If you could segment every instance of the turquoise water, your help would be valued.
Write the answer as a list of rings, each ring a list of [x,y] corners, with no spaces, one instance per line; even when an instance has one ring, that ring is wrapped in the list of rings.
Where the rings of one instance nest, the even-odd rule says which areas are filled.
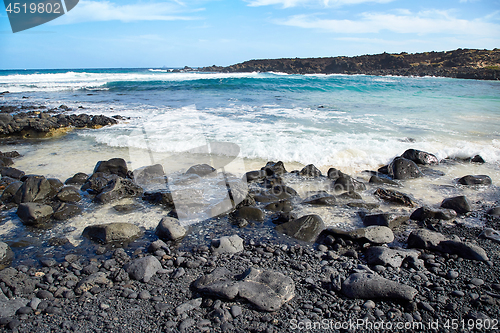
[[[2,96],[2,104],[31,103],[52,107],[64,104],[74,108],[81,106],[91,109],[93,113],[131,117],[130,121],[110,128],[80,134],[86,138],[110,147],[131,147],[135,149],[151,149],[156,152],[180,152],[193,148],[207,140],[230,141],[240,146],[242,158],[276,160],[323,166],[330,165],[357,171],[382,165],[409,147],[434,152],[440,159],[449,156],[481,154],[488,162],[500,162],[500,82],[440,78],[384,77],[357,75],[288,75],[277,73],[253,73],[231,74],[209,73],[175,73],[162,69],[107,69],[101,70],[73,69],[52,71],[0,71],[0,91],[11,92]]]

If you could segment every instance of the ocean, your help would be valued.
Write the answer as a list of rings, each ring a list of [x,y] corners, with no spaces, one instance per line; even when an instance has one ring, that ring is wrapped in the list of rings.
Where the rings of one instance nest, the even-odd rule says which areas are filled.
[[[487,163],[480,165],[467,163],[438,165],[435,169],[444,172],[446,176],[407,181],[401,189],[410,193],[421,203],[438,206],[442,199],[456,193],[465,193],[472,196],[477,204],[492,204],[497,200],[500,175],[500,82],[430,77],[409,77],[350,75],[291,75],[279,73],[218,73],[174,72],[168,69],[72,69],[68,70],[36,70],[0,71],[0,92],[9,91],[0,97],[0,105],[44,105],[50,108],[65,105],[73,109],[70,113],[103,114],[109,116],[119,115],[125,118],[118,125],[96,129],[74,130],[62,138],[0,144],[0,151],[17,150],[22,154],[14,166],[30,173],[65,179],[78,172],[92,173],[96,161],[122,156],[132,169],[161,162],[168,174],[186,170],[189,166],[206,160],[196,150],[214,142],[230,142],[236,149],[229,152],[219,151],[220,160],[212,163],[238,178],[248,171],[260,169],[268,161],[283,161],[288,171],[299,170],[305,165],[313,164],[325,174],[329,168],[333,167],[366,181],[368,176],[363,171],[376,170],[410,148],[431,152],[439,158],[482,156]],[[455,179],[467,174],[488,174],[493,180],[494,187],[482,190],[449,188]],[[327,225],[355,226],[360,220],[355,213],[342,211],[334,213],[303,207],[298,213],[320,213]],[[58,230],[70,230],[77,239],[85,225],[109,220],[109,209],[104,212],[92,211],[74,219]],[[144,228],[154,228],[164,212],[148,211],[139,217]],[[138,214],[113,217],[117,221],[137,221]],[[370,187],[363,196],[368,201],[374,201]],[[11,229],[19,225],[13,216]],[[305,185],[304,193],[311,188]]]

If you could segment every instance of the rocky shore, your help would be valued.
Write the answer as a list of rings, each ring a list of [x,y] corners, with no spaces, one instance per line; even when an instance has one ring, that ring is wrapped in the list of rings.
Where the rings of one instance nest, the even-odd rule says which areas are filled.
[[[429,76],[459,78],[465,79],[496,80],[500,79],[500,50],[457,49],[453,51],[441,52],[430,52],[410,54],[406,53],[394,54],[383,53],[383,54],[348,57],[277,59],[270,59],[252,60],[225,67],[215,66],[200,68],[199,71],[208,72],[278,72],[292,74],[356,74],[379,75],[414,76]]]
[[[117,124],[120,117],[112,118],[101,115],[75,114],[64,114],[73,110],[63,104],[57,108],[48,109],[44,106],[24,105],[20,107],[14,106],[4,105],[0,107],[0,137],[17,136],[25,138],[44,138],[62,135],[73,128],[99,128],[105,126]]]
[[[440,161],[430,153],[410,149],[379,170],[369,172],[371,177],[368,183],[332,168],[324,175],[312,164],[289,173],[282,162],[269,162],[259,170],[247,172],[241,181],[226,176],[225,181],[233,208],[202,223],[186,228],[181,222],[185,210],[178,203],[160,164],[131,171],[124,160],[119,158],[98,162],[91,175],[81,172],[64,181],[26,174],[10,166],[1,168],[2,210],[15,212],[25,225],[33,230],[49,230],[56,223],[80,214],[90,207],[80,204],[85,199],[97,205],[110,204],[131,197],[137,204],[113,206],[119,212],[135,211],[138,204],[164,207],[165,214],[155,230],[145,230],[132,223],[109,223],[89,226],[82,232],[91,254],[78,247],[70,247],[64,237],[49,239],[47,255],[24,262],[15,259],[7,238],[0,242],[0,256],[3,268],[0,272],[0,324],[3,330],[21,332],[164,332],[228,331],[233,332],[357,331],[486,331],[498,329],[500,316],[500,233],[500,199],[491,207],[472,204],[466,196],[452,196],[431,207],[418,205],[418,200],[399,190],[400,185],[411,179],[440,176],[431,166],[441,163],[485,163],[479,155],[460,161]],[[364,226],[354,230],[326,227],[319,215],[295,215],[293,208],[300,205],[314,207],[339,206],[358,212]],[[185,171],[182,181],[186,184],[217,176],[217,170],[203,163]],[[466,175],[449,186],[478,189],[494,186],[488,175]],[[329,190],[312,192],[302,198],[287,180],[320,181],[329,185]],[[460,224],[458,217],[481,218],[485,227],[470,228]],[[372,191],[374,202],[365,202],[357,192]],[[379,212],[379,205],[394,207],[391,213]],[[412,214],[403,214],[398,207],[408,207]],[[15,160],[16,152],[1,155]],[[206,237],[193,237],[200,231],[206,231]],[[164,185],[163,189],[150,189],[152,185]],[[248,186],[248,191],[242,191],[242,184]]]

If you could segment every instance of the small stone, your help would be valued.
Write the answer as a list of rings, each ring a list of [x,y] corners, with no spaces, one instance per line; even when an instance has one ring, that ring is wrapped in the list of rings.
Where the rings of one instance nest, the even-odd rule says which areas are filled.
[[[369,301],[366,301],[363,305],[364,308],[367,309],[374,309],[376,306],[375,302],[371,300],[367,300]]]
[[[142,291],[138,294],[138,298],[142,300],[149,300],[151,297],[150,293],[148,292],[150,291],[144,290]]]
[[[454,279],[458,278],[459,274],[458,272],[452,270],[448,271],[448,272],[446,276],[449,279]]]
[[[477,286],[481,286],[485,283],[484,280],[483,280],[479,278],[474,278],[470,281],[473,285]]]
[[[232,317],[236,318],[242,314],[242,309],[241,307],[237,305],[232,305],[234,306],[231,306],[230,310]]]

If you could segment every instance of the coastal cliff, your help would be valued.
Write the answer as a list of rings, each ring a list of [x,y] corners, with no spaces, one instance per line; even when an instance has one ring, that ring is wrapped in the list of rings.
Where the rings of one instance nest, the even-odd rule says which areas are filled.
[[[432,76],[471,79],[494,80],[500,79],[500,49],[492,50],[460,49],[444,52],[429,52],[410,54],[406,53],[394,54],[385,53],[374,55],[366,55],[351,57],[307,58],[294,58],[252,60],[226,67],[215,66],[200,68],[199,71],[210,72],[279,72],[291,74],[355,74],[378,75],[419,76]]]

